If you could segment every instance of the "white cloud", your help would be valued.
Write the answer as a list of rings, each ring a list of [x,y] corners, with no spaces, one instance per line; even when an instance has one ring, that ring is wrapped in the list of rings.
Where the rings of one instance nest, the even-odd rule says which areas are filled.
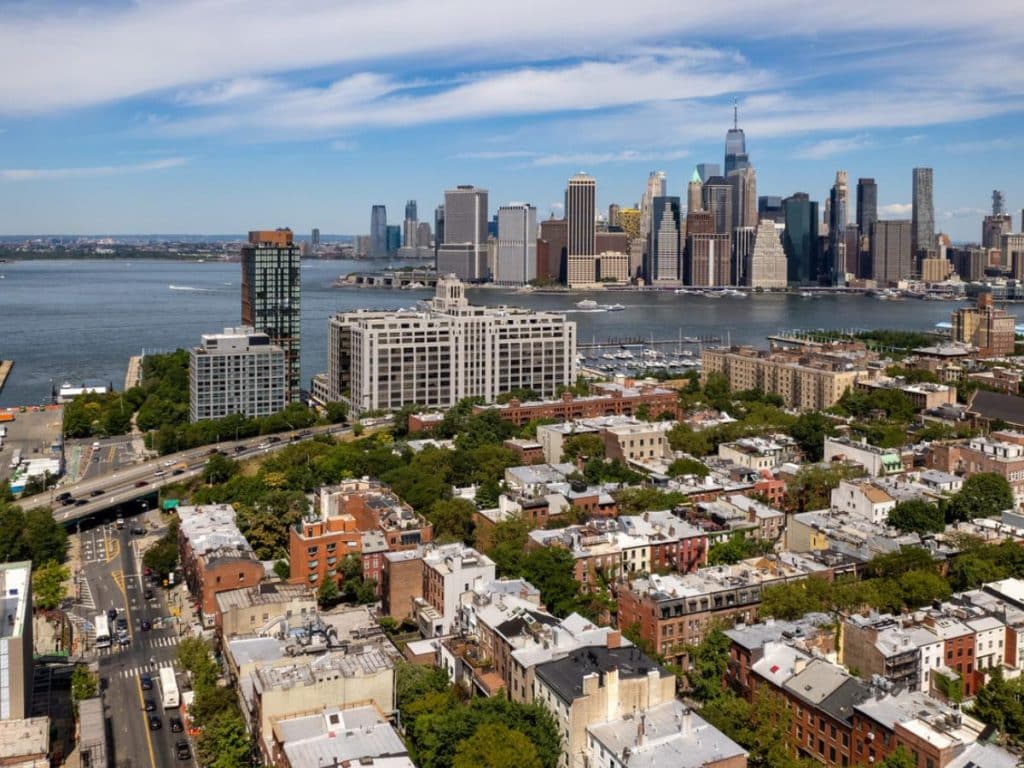
[[[797,157],[812,159],[822,159],[840,154],[848,154],[871,146],[872,142],[868,138],[866,134],[856,136],[825,139],[801,148],[795,153]]]
[[[942,220],[950,220],[964,218],[976,219],[988,215],[992,211],[974,207],[962,207],[945,211],[941,215]]]
[[[912,203],[896,203],[879,206],[878,211],[879,216],[898,217],[905,217],[910,215],[912,211]]]
[[[214,83],[203,87],[180,92],[175,99],[178,103],[191,106],[208,106],[241,101],[264,96],[283,87],[281,83],[270,78],[250,77],[243,77],[232,80]]]
[[[100,177],[158,171],[178,167],[186,164],[186,158],[174,157],[145,163],[84,167],[17,169],[0,169],[0,180],[11,181],[63,180]]]
[[[956,154],[979,153],[984,153],[1003,150],[1010,150],[1020,145],[1020,141],[1007,138],[995,138],[989,139],[970,141],[956,142],[945,145],[945,149],[950,152]]]
[[[537,156],[537,152],[522,150],[509,150],[505,151],[479,151],[461,152],[455,155],[455,159],[476,160],[493,160],[516,159],[528,158]]]
[[[676,160],[688,156],[690,152],[683,150],[660,152],[638,152],[634,150],[623,150],[614,152],[572,153],[538,155],[529,164],[535,166],[557,166],[562,165],[576,167],[621,163],[627,163]]]

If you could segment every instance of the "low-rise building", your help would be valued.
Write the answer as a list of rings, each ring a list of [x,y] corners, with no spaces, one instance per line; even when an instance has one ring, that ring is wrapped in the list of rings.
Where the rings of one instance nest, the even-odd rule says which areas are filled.
[[[931,444],[925,456],[926,465],[931,468],[968,477],[980,473],[994,473],[1006,478],[1018,497],[1024,496],[1024,433],[1013,431],[1002,431],[974,438],[966,442],[936,442]]]
[[[956,403],[956,389],[952,386],[927,382],[909,383],[904,379],[881,376],[874,379],[857,380],[854,389],[867,392],[882,390],[895,390],[901,392],[910,399],[917,411],[928,410]]]
[[[773,438],[750,437],[727,443],[721,443],[718,448],[718,457],[744,468],[757,471],[774,469],[786,461],[791,461],[794,457],[794,452],[792,448]]]
[[[523,401],[513,398],[503,404],[474,406],[474,414],[489,410],[499,413],[502,419],[524,426],[531,421],[542,419],[547,420],[568,421],[614,415],[635,416],[643,409],[652,416],[659,417],[665,414],[674,419],[679,415],[679,403],[677,391],[659,386],[603,383],[594,385],[591,394],[579,396],[567,391],[554,400]]]
[[[537,429],[537,440],[543,447],[545,459],[548,463],[555,464],[563,460],[566,441],[575,436],[589,434],[598,436],[604,444],[604,455],[609,459],[617,459],[626,464],[662,460],[671,455],[667,434],[673,425],[672,422],[649,422],[626,416],[603,416],[558,424],[539,425]]]
[[[266,581],[253,586],[219,592],[215,595],[216,605],[215,623],[222,640],[231,637],[256,633],[282,617],[294,621],[299,621],[316,612],[316,596],[307,586]]]
[[[898,449],[881,448],[868,444],[866,440],[857,441],[844,437],[826,437],[824,445],[824,458],[825,462],[840,461],[848,461],[862,466],[867,474],[874,477],[901,472],[905,469],[901,453]]]
[[[0,719],[0,766],[7,768],[50,768],[51,764],[50,744],[51,722],[49,717]]]
[[[853,481],[841,480],[839,486],[831,491],[831,507],[834,511],[850,514],[878,525],[886,523],[889,514],[898,502],[881,488],[867,481]]]
[[[347,709],[330,706],[321,710],[306,714],[274,719],[272,726],[273,738],[271,764],[276,768],[324,768],[328,766],[376,766],[380,768],[415,768],[399,735],[377,707],[371,706],[358,706]]]

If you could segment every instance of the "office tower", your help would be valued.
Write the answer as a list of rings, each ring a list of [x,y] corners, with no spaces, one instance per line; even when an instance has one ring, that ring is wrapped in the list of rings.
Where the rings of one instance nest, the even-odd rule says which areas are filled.
[[[734,106],[734,127],[727,132],[725,144],[724,174],[727,179],[734,171],[743,169],[750,163],[746,151],[744,131],[738,127],[738,106]]]
[[[608,212],[608,217],[607,224],[609,229],[611,229],[619,226],[618,221],[618,215],[622,207],[614,203],[609,205]]]
[[[663,197],[667,195],[667,178],[664,171],[651,171],[649,176],[644,194],[641,201],[640,214],[640,236],[648,238],[652,225],[652,205],[654,197]]]
[[[320,246],[320,230],[317,228],[313,228],[311,234],[311,243],[314,248]]]
[[[690,270],[685,284],[700,287],[711,287],[728,285],[731,278],[731,258],[730,235],[717,233],[711,234],[696,233],[687,235],[685,264]]]
[[[856,224],[861,235],[870,237],[871,227],[878,218],[877,207],[877,186],[874,178],[859,178],[856,191],[857,201]]]
[[[758,221],[769,220],[783,225],[785,220],[781,197],[777,196],[760,196],[758,199]]]
[[[1002,265],[1010,267],[1013,278],[1019,281],[1024,281],[1024,234],[1017,234],[1007,233],[1002,235],[1001,241]]]
[[[756,236],[756,227],[750,226],[735,227],[732,234],[732,253],[730,285],[747,285],[747,273],[753,253]]]
[[[696,167],[697,172],[703,184],[706,184],[711,177],[721,176],[721,166],[716,163],[698,163]]]
[[[774,222],[770,220],[761,220],[756,229],[753,250],[746,269],[745,284],[753,288],[772,289],[783,289],[787,287],[788,278],[787,257]]]
[[[681,276],[680,271],[681,265],[680,254],[682,219],[681,221],[680,199],[674,196],[653,197],[652,204],[652,228],[649,238],[647,264],[644,275],[651,285],[680,285]]]
[[[992,215],[997,216],[1002,215],[1006,213],[1005,204],[1005,197],[1003,192],[999,190],[992,190]]]
[[[493,279],[498,284],[516,286],[528,283],[536,278],[537,256],[536,248],[537,234],[536,207],[525,203],[513,203],[498,208],[498,229],[496,267]]]
[[[835,182],[830,191],[829,206],[828,235],[828,248],[829,258],[827,266],[829,277],[829,285],[841,285],[845,283],[846,266],[846,228],[848,221],[848,175],[846,171],[840,169],[836,173]]]
[[[712,214],[716,234],[728,234],[732,224],[732,186],[720,175],[709,179],[704,183],[702,191],[703,195],[703,209]]]
[[[561,313],[537,312],[515,308],[471,306],[466,299],[462,282],[440,276],[435,297],[424,310],[412,311],[359,311],[337,314],[328,321],[328,354],[327,397],[331,400],[347,399],[354,413],[399,408],[408,404],[445,408],[471,396],[491,403],[502,393],[523,389],[533,390],[545,399],[555,397],[560,387],[576,381],[576,326]]]
[[[879,220],[874,224],[872,240],[872,277],[879,286],[892,285],[911,277],[913,265],[912,252],[912,222],[905,220]]]
[[[286,228],[270,231],[249,231],[248,243],[242,245],[241,254],[242,279],[241,284],[241,324],[268,336],[271,343],[282,348],[285,352],[287,369],[287,402],[297,402],[300,398],[301,360],[301,259],[299,250],[294,244],[292,231]]]
[[[713,216],[709,211],[697,211],[689,212],[686,217],[685,230],[686,234],[711,234],[715,233],[714,222]]]
[[[31,716],[33,708],[34,675],[32,566],[30,561],[0,563],[0,594],[2,598],[3,614],[0,635],[0,672],[0,721],[25,720]],[[6,739],[17,740],[24,731],[17,723],[8,723],[11,727],[5,729],[5,758],[12,754],[12,745]],[[4,761],[6,766],[49,765],[47,760],[24,761],[14,757]]]
[[[405,219],[416,221],[418,220],[417,207],[417,200],[411,199],[406,201],[405,210]]]
[[[702,210],[703,206],[702,192],[703,184],[699,173],[695,167],[687,188],[687,212],[693,211]]]
[[[398,225],[387,225],[387,254],[388,258],[393,257],[401,247],[402,241],[402,228]]]
[[[250,327],[224,328],[223,333],[204,334],[200,345],[190,349],[189,367],[190,421],[217,419],[236,414],[251,418],[268,416],[283,410],[286,404],[286,365],[284,349],[272,344],[266,333],[258,333]]]
[[[748,227],[755,227],[758,221],[757,214],[756,174],[753,166],[748,165],[731,172],[727,179],[731,187],[732,193],[732,215],[731,228]]]
[[[582,172],[570,178],[565,194],[565,205],[567,225],[567,282],[570,286],[597,282],[597,271],[595,246],[596,182],[592,176]]]
[[[1005,214],[995,214],[984,217],[982,224],[982,247],[987,248],[1000,248],[1002,236],[1012,231],[1012,220],[1010,216]]]
[[[630,239],[627,233],[619,231],[613,232],[598,232],[595,236],[595,250],[597,254],[620,252],[621,253],[629,253]]]
[[[440,247],[445,241],[444,210],[444,204],[435,207],[434,222],[434,249],[436,257]]]
[[[912,225],[911,244],[913,256],[917,258],[920,252],[934,250],[935,246],[935,234],[933,188],[933,172],[931,168],[914,168],[912,178]]]
[[[370,236],[371,240],[370,257],[376,259],[387,257],[387,227],[386,206],[378,204],[372,206],[371,215]]]
[[[416,242],[418,249],[429,249],[432,242],[432,235],[429,222],[419,222],[417,226]],[[427,253],[425,253],[420,257],[425,257]]]
[[[860,248],[861,238],[859,230],[856,224],[848,223],[846,227],[844,235],[845,249],[845,264],[844,271],[849,274],[855,277],[860,277]]]
[[[818,284],[820,269],[818,223],[818,203],[810,200],[806,193],[797,193],[783,200],[785,226],[783,244],[787,260],[788,279],[789,283],[799,285]]]
[[[458,278],[468,281],[480,281],[486,277],[486,264],[488,228],[488,191],[471,185],[461,185],[445,192],[444,215],[443,221],[444,241],[438,251],[437,268],[439,274],[455,274]]]
[[[540,238],[548,243],[548,267],[550,271],[546,276],[565,284],[567,283],[567,222],[565,218],[558,219],[550,218],[540,223]]]
[[[416,248],[418,244],[417,241],[418,227],[417,204],[416,200],[408,200],[405,206],[405,217],[403,221],[402,232],[402,246],[409,248]]]

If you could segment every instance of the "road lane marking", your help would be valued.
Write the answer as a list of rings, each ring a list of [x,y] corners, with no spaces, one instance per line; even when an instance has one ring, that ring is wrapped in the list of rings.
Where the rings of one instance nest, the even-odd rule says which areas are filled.
[[[156,768],[155,761],[155,756],[148,719],[148,714],[145,710],[145,702],[141,685],[141,682],[137,676],[136,681],[137,692],[139,696],[140,706],[143,713],[144,719],[146,737],[151,765],[151,768]]]

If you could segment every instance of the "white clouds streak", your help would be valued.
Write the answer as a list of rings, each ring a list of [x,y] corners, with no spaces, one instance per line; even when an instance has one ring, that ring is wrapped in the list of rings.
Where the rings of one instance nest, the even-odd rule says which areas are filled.
[[[144,163],[135,164],[80,167],[23,169],[0,169],[0,181],[18,182],[23,181],[45,181],[83,179],[141,173],[164,170],[183,166],[187,162],[185,158],[175,157]]]
[[[866,134],[852,137],[825,139],[804,147],[796,152],[797,157],[809,159],[822,159],[843,154],[849,154],[871,146],[872,142],[868,138]]]
[[[904,217],[909,216],[912,212],[912,203],[896,203],[879,206],[878,211],[879,215],[890,217]]]

